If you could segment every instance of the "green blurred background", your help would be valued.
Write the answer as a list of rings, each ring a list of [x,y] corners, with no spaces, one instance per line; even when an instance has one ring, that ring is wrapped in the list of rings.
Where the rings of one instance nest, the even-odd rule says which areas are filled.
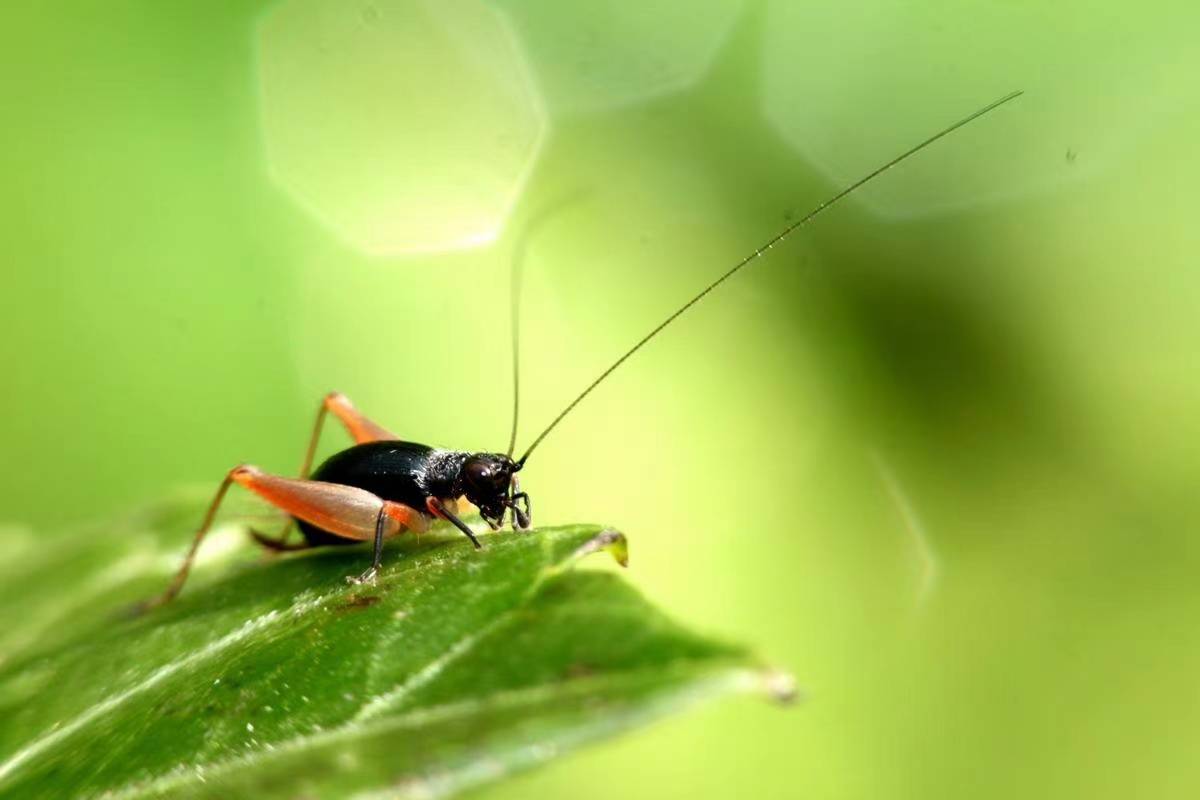
[[[335,387],[406,438],[457,448],[504,449],[509,413],[508,264],[528,222],[524,336],[524,442],[595,374],[685,297],[832,191],[975,107],[1018,87],[1028,95],[886,175],[690,312],[596,393],[541,448],[523,476],[540,522],[609,522],[631,536],[635,584],[679,618],[752,645],[797,676],[807,701],[786,712],[747,700],[723,703],[563,760],[483,793],[496,797],[1194,797],[1200,786],[1198,527],[1200,254],[1200,12],[1193,3],[795,2],[485,3],[350,0],[11,3],[1,12],[3,320],[2,519],[37,527],[52,547],[54,530],[151,499],[182,483],[212,483],[238,461],[294,471],[320,394]]]

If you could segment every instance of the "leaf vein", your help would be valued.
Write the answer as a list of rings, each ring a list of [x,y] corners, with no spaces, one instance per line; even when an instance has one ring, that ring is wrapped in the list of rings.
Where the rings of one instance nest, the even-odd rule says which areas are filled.
[[[562,700],[649,677],[660,680],[667,676],[680,681],[711,673],[710,680],[691,688],[697,696],[726,689],[746,691],[762,686],[760,673],[732,660],[688,659],[675,662],[668,671],[661,665],[608,674],[578,677],[495,692],[489,696],[445,703],[365,723],[353,719],[336,727],[299,735],[250,754],[215,760],[186,769],[182,766],[157,776],[105,792],[101,795],[105,800],[128,800],[172,791],[194,782],[205,782],[214,777],[245,767],[250,768],[267,761],[304,751],[360,738],[457,720],[483,711],[510,710]]]
[[[273,610],[247,621],[229,633],[197,650],[157,668],[136,684],[87,708],[68,722],[43,733],[0,764],[0,786],[8,781],[21,766],[100,717],[115,709],[132,698],[156,686],[179,672],[218,654],[295,613],[301,613],[323,603],[324,597],[297,602],[285,610]]]

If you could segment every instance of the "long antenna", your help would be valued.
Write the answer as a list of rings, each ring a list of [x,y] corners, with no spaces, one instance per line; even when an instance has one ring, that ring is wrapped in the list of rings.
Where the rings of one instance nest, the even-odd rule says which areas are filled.
[[[512,419],[510,439],[506,453],[510,458],[514,452],[518,428],[520,401],[520,368],[519,364],[520,352],[519,344],[521,280],[522,269],[527,247],[530,226],[525,227],[514,246],[510,288],[511,310],[510,322],[511,326],[512,364],[512,392],[513,398]]]
[[[525,262],[530,240],[549,219],[582,199],[587,194],[582,189],[558,198],[535,213],[524,225],[513,247],[510,294],[511,304],[512,381],[513,393],[512,421],[510,439],[506,453],[510,458],[514,452],[518,429],[520,402],[520,311],[521,289]]]
[[[740,261],[688,301],[642,338],[605,370],[572,401],[535,439],[518,461],[522,465],[533,451],[570,412],[615,370],[676,319],[744,267],[762,256],[796,231],[856,190],[935,142],[1006,103],[1022,95],[1023,91],[1018,90],[1004,96],[943,129],[851,184],[817,206],[802,218],[792,223],[752,253]]]

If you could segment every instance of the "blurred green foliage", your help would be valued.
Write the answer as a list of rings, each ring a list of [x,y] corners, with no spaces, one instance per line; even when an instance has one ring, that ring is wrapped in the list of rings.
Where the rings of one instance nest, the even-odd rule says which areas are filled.
[[[592,751],[521,779],[491,796],[923,796],[1193,797],[1200,779],[1188,749],[1200,719],[1192,677],[1200,666],[1197,521],[1198,335],[1200,68],[1195,4],[1035,3],[715,2],[631,6],[504,3],[550,117],[550,132],[503,236],[488,248],[374,259],[341,242],[269,179],[257,112],[255,21],[268,4],[116,2],[6,8],[1,32],[6,123],[0,158],[5,259],[3,516],[18,522],[64,524],[159,495],[178,482],[213,482],[236,461],[293,470],[320,393],[337,387],[384,424],[419,441],[464,448],[502,448],[508,417],[507,272],[513,238],[527,219],[570,193],[586,193],[531,242],[526,277],[524,441],[617,354],[696,288],[838,187],[950,121],[1015,87],[1027,97],[875,183],[691,312],[599,391],[540,450],[523,477],[541,522],[602,521],[637,537],[636,583],[668,610],[755,643],[796,673],[811,701],[796,715],[734,703]]]

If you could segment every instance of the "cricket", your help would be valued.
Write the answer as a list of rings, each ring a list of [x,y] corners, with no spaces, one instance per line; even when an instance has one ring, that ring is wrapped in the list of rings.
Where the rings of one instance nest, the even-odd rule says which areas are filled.
[[[1022,95],[1015,90],[939,131],[829,197],[713,280],[637,341],[581,391],[515,458],[515,449],[519,408],[519,379],[516,352],[518,314],[513,313],[514,377],[512,434],[506,452],[448,450],[403,440],[359,411],[346,396],[333,391],[322,399],[298,477],[277,476],[247,463],[232,468],[220,484],[180,566],[164,592],[144,604],[144,610],[171,602],[182,590],[198,552],[232,483],[252,492],[290,518],[285,529],[274,537],[251,531],[258,544],[271,551],[290,551],[373,542],[372,563],[362,574],[346,578],[353,583],[373,583],[380,568],[385,540],[408,532],[421,533],[439,519],[456,526],[478,550],[482,545],[458,512],[462,500],[474,505],[491,530],[501,530],[507,517],[514,531],[529,530],[533,521],[529,494],[521,489],[518,475],[533,452],[564,419],[620,366],[707,295],[849,195],[932,144]],[[355,443],[311,469],[326,418],[332,412]],[[293,522],[304,541],[288,542]]]

